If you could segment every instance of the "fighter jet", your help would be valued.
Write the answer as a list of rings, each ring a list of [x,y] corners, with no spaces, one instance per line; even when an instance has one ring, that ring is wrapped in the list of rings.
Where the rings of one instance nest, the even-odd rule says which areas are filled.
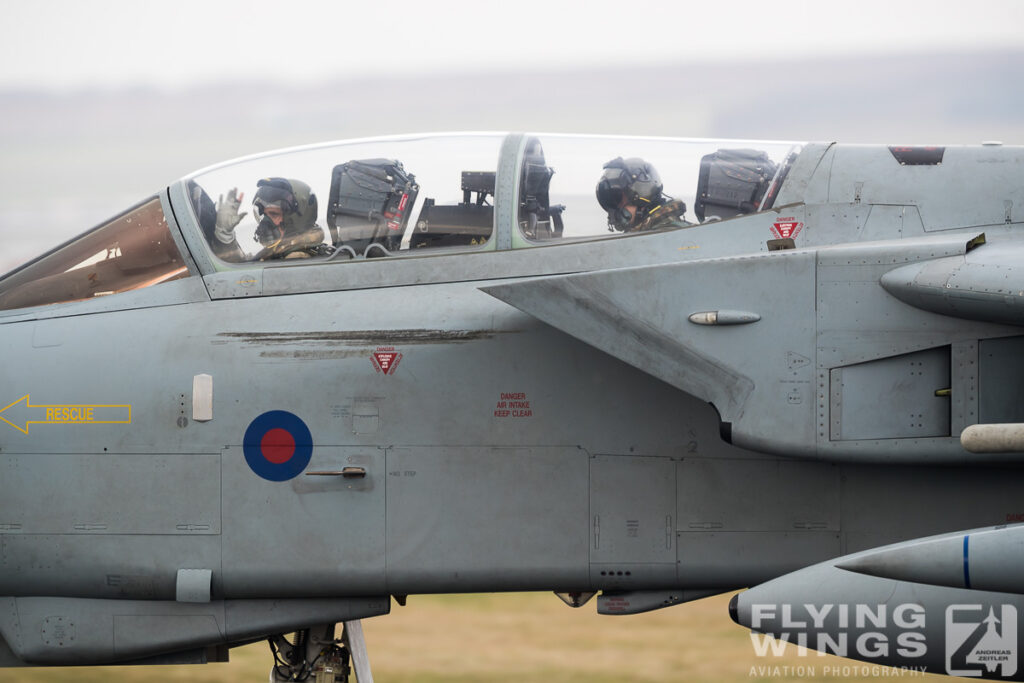
[[[852,658],[951,674],[1020,680],[1021,533],[1003,524],[1024,521],[1024,232],[1024,148],[992,144],[945,147],[481,133],[362,139],[256,155],[191,174],[0,279],[0,407],[0,666],[158,664],[224,661],[232,647],[267,639],[275,652],[271,680],[372,680],[359,620],[384,615],[411,594],[548,590],[577,607],[594,597],[599,613],[625,616],[742,588],[729,612],[746,627]]]

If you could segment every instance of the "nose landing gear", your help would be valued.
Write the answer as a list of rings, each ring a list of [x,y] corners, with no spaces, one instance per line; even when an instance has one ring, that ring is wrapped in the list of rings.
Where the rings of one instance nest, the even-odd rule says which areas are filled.
[[[339,639],[335,638],[335,624],[318,625],[296,632],[293,642],[288,640],[282,633],[268,639],[275,662],[269,677],[270,683],[281,683],[310,681],[314,683],[349,683],[351,674],[354,669],[358,683],[373,683],[361,622],[354,620],[343,623],[343,636]]]

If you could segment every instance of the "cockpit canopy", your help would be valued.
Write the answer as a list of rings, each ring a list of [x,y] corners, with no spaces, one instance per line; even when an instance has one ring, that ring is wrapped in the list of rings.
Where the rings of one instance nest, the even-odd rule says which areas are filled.
[[[783,143],[533,134],[480,133],[366,139],[306,147],[253,156],[204,169],[172,185],[169,194],[146,201],[0,279],[0,310],[91,299],[219,270],[318,263],[529,247],[627,236],[651,230],[679,229],[771,208],[801,147],[795,143]],[[659,192],[629,193],[628,163],[617,195],[600,196],[598,186],[606,166],[615,160],[642,163],[660,178]]]
[[[597,192],[604,165],[617,158],[641,159],[657,171],[665,186],[658,199],[678,206],[676,226],[729,218],[770,207],[800,147],[793,144],[526,134],[463,134],[455,135],[362,140],[253,157],[200,172],[186,180],[196,219],[221,262],[245,262],[307,257],[339,260],[425,254],[437,248],[493,249],[497,217],[507,213],[515,226],[509,246],[520,247],[561,241],[619,236],[633,231],[612,221]],[[317,223],[324,236],[323,242],[282,244],[280,249],[268,251],[257,237],[259,217],[245,211],[262,177],[290,178],[308,184],[320,199]],[[245,197],[236,214],[241,218],[233,231],[237,246],[229,255],[216,240],[218,210],[226,196]]]

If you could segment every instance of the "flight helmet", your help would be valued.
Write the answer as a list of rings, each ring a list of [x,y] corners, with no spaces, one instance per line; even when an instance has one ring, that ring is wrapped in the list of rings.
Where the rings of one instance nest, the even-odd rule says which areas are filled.
[[[300,234],[314,227],[318,210],[317,198],[308,185],[300,180],[275,177],[259,179],[253,202],[253,214],[257,221],[256,238],[263,246],[270,246],[283,238]],[[280,225],[276,225],[264,214],[268,206],[276,206],[282,210],[283,219]]]
[[[623,231],[639,223],[650,208],[657,206],[662,200],[663,183],[657,171],[652,165],[641,158],[626,158],[619,157],[606,163],[603,167],[603,172],[596,187],[596,196],[601,207],[607,212],[609,229]],[[638,207],[635,216],[625,209],[628,204]]]

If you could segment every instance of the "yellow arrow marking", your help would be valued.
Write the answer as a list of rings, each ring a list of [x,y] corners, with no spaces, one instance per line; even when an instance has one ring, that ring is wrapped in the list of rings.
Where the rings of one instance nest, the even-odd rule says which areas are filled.
[[[29,424],[131,424],[131,404],[30,404],[30,395],[26,395],[11,403],[0,410],[0,419],[25,434],[29,434]],[[45,420],[26,420],[24,428],[6,418],[1,414],[24,400],[26,408],[40,408],[45,409]]]

